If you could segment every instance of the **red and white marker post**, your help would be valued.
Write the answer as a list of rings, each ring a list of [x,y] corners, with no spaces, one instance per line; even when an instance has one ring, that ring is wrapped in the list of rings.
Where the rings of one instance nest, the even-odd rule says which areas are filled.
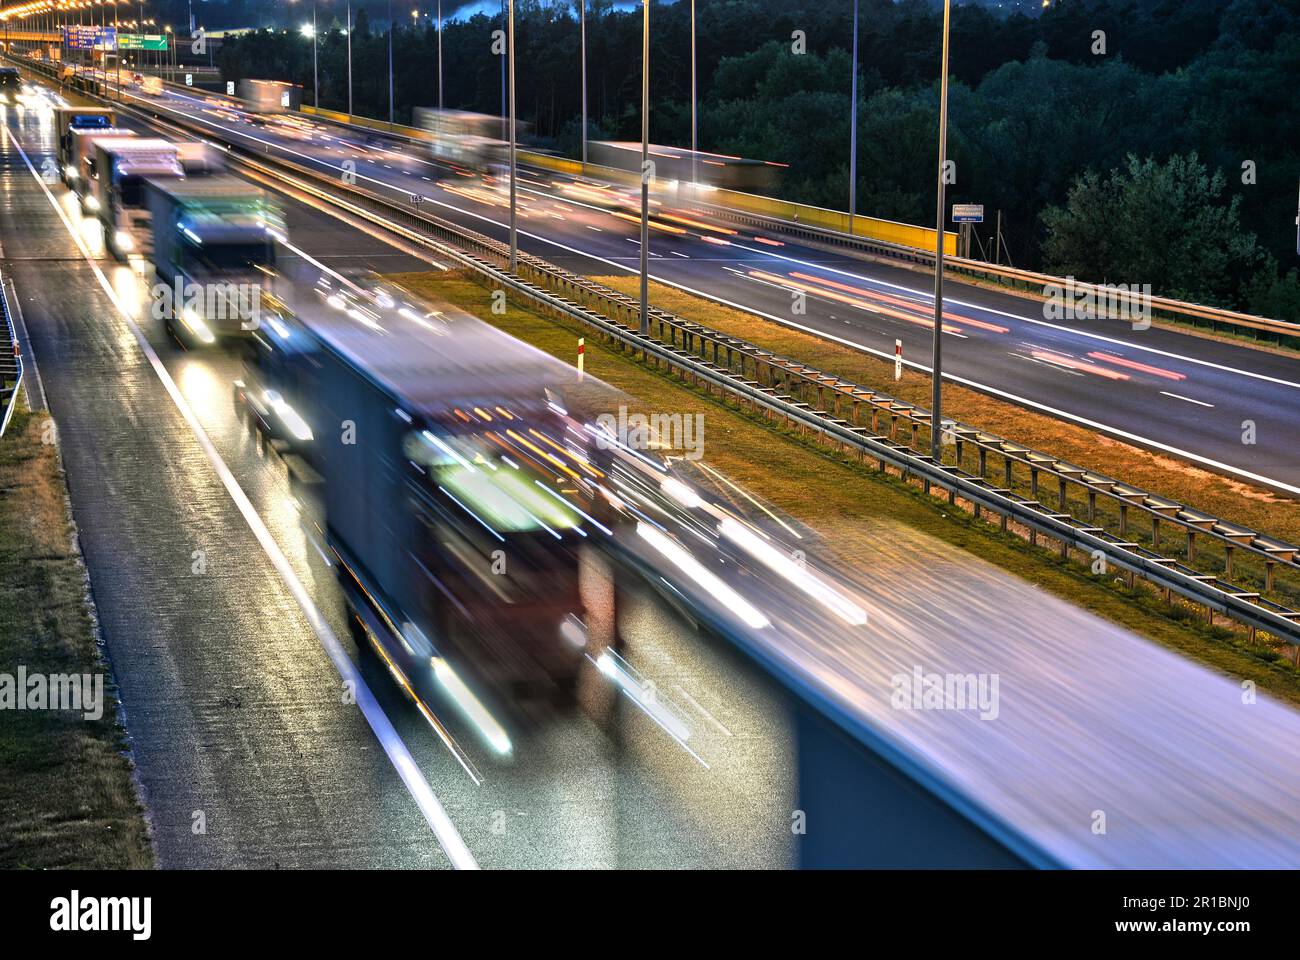
[[[895,344],[895,355],[894,378],[895,381],[901,380],[903,368],[902,351],[902,343],[901,339],[896,339]]]
[[[577,369],[580,381],[584,378],[585,341],[585,338],[581,337],[578,340]]]

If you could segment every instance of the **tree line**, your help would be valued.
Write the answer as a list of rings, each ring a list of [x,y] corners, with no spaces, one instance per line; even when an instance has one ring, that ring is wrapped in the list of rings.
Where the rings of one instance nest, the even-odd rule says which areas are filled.
[[[980,5],[956,5],[951,22],[949,154],[956,167],[950,201],[984,203],[989,220],[1000,209],[1007,248],[1015,265],[1113,282],[1150,283],[1158,293],[1300,320],[1300,287],[1295,270],[1300,144],[1294,78],[1300,75],[1300,0],[1059,0],[1040,16],[1002,15]],[[848,0],[696,0],[700,148],[789,164],[779,191],[787,199],[843,209],[848,199],[852,5]],[[923,224],[933,217],[941,19],[935,5],[924,0],[859,0],[857,209],[859,213]],[[575,3],[518,0],[516,13],[518,113],[535,145],[576,156],[580,141],[579,31]],[[640,139],[641,14],[602,0],[587,3],[589,135],[594,138]],[[651,6],[651,138],[658,143],[690,144],[690,9],[681,1]],[[504,27],[503,17],[480,14],[444,23],[443,98],[447,107],[499,114],[502,102],[502,58],[493,52],[493,32]],[[223,77],[292,80],[312,94],[312,43],[291,23],[226,41],[219,54]],[[409,123],[413,108],[437,104],[437,37],[431,21],[398,4],[393,35],[395,120]],[[358,114],[388,118],[388,25],[372,26],[388,4],[356,2],[353,38],[354,109]],[[346,109],[346,39],[336,3],[318,8],[321,106]]]

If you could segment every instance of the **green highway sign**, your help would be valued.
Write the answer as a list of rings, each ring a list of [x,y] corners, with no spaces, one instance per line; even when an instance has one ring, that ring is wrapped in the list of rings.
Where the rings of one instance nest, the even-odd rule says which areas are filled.
[[[166,35],[143,35],[121,34],[118,38],[118,49],[125,50],[164,51],[168,49]]]

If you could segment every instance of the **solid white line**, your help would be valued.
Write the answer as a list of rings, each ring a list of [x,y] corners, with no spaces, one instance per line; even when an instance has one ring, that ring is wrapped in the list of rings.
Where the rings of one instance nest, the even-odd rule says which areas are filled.
[[[455,868],[476,870],[478,865],[407,748],[290,564],[288,559],[213,444],[155,350],[119,298],[72,223],[37,172],[20,143],[5,126],[3,130],[5,141],[12,142],[94,273],[101,287],[119,312],[216,473],[284,583],[296,601],[343,680],[350,683],[356,694],[356,701],[397,772]]]
[[[1214,408],[1214,404],[1201,401],[1177,394],[1165,391],[1160,391],[1161,394],[1166,396],[1184,401],[1201,406],[1205,407]]]

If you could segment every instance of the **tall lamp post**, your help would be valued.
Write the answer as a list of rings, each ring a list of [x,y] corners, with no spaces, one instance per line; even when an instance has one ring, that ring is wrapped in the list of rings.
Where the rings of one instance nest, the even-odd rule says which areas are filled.
[[[442,21],[442,5],[441,0],[438,0],[437,7],[437,49],[438,71],[438,108],[440,112],[443,110],[443,70],[442,47],[443,19]]]
[[[650,173],[649,168],[648,138],[649,134],[649,58],[650,0],[643,0],[643,27],[642,50],[643,68],[641,105],[642,125],[641,204],[640,255],[640,316],[639,331],[642,336],[648,336],[650,331],[648,308],[648,251],[649,235],[648,218]]]
[[[345,33],[347,40],[347,77],[348,99],[348,111],[349,121],[351,121],[353,112],[352,60],[352,41],[351,4],[348,0],[346,17],[347,21]]]
[[[318,51],[319,41],[317,30],[317,2],[313,0],[312,13],[313,66],[313,104],[315,108],[319,109]]]
[[[856,145],[857,123],[858,40],[858,26],[859,0],[853,0],[852,53],[851,102],[850,153],[849,186],[849,234],[854,233],[856,210],[856,170],[857,152]]]
[[[942,335],[945,204],[945,170],[947,119],[950,0],[944,0],[942,47],[936,215],[936,246],[934,292],[934,317],[932,357],[931,454],[935,465],[941,465],[942,427],[942,374],[941,369]]]
[[[588,103],[587,80],[586,45],[586,24],[585,19],[586,0],[579,0],[580,10],[580,39],[581,87],[581,157],[585,173],[585,167],[588,161]]]
[[[508,117],[509,139],[509,200],[510,204],[509,233],[509,268],[512,273],[517,269],[517,197],[516,152],[515,44],[515,31],[514,0],[508,0]]]
[[[388,68],[389,118],[390,132],[394,127],[394,98],[393,75],[393,40],[394,28],[392,14],[392,0],[388,0]]]
[[[696,21],[695,0],[691,0],[690,11],[691,50],[691,179],[693,191],[697,183],[697,154],[698,150],[697,127],[697,63],[696,40]]]

